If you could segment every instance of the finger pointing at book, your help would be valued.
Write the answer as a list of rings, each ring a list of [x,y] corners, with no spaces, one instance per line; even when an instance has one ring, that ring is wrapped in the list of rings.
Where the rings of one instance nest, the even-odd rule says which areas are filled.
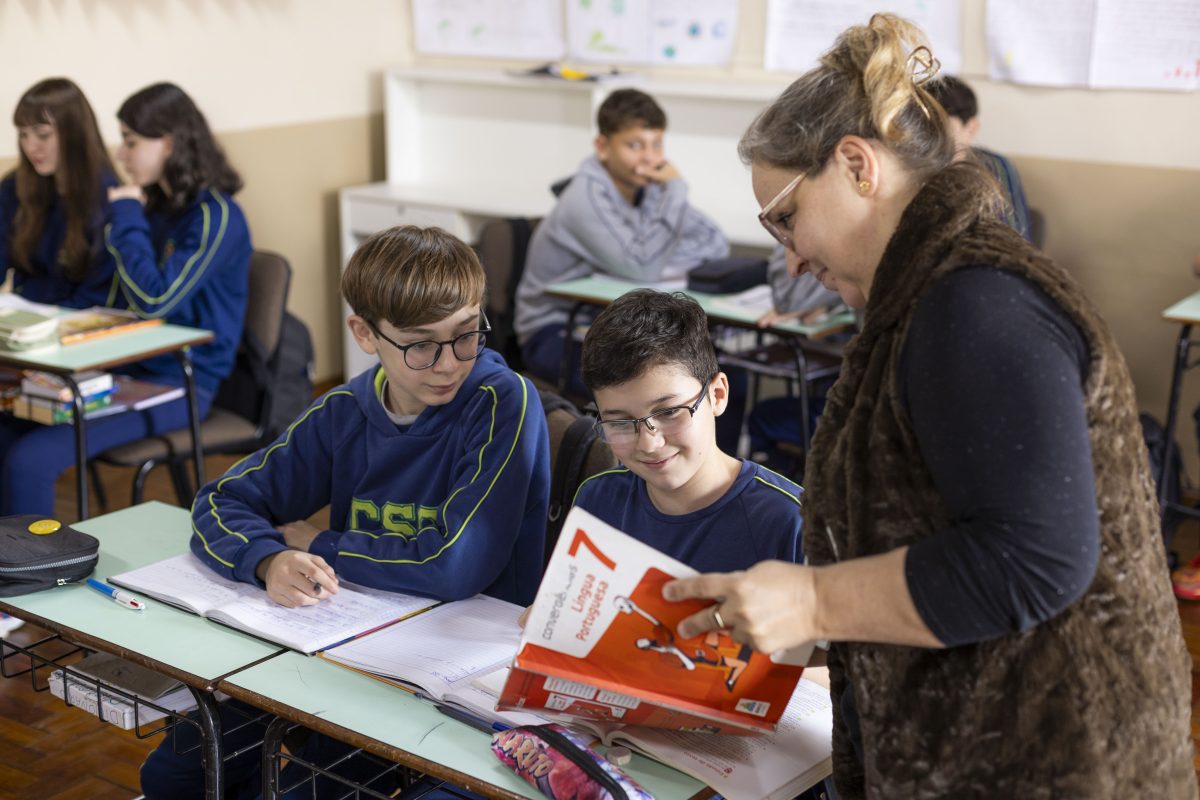
[[[338,582],[333,570],[322,557],[298,550],[285,550],[262,559],[256,572],[265,583],[268,597],[278,604],[289,608],[314,604],[338,592]]]

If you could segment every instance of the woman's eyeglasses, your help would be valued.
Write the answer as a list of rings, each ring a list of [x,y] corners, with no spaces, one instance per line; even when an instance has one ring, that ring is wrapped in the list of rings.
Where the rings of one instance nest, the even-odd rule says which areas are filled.
[[[769,217],[770,212],[795,190],[806,175],[802,173],[787,184],[781,192],[764,207],[758,216],[759,221],[767,232],[778,242],[789,250],[793,250],[793,241],[790,228],[780,225]]]
[[[402,352],[405,363],[411,370],[422,370],[432,367],[440,357],[444,346],[450,346],[455,357],[461,361],[469,361],[477,358],[486,345],[486,334],[492,330],[485,314],[480,313],[481,329],[462,334],[450,340],[441,341],[423,340],[406,345],[400,344],[381,332],[374,322],[367,323],[375,334]]]
[[[629,447],[637,442],[640,436],[639,427],[644,424],[649,431],[668,436],[680,433],[689,426],[696,412],[707,394],[711,379],[704,386],[695,401],[687,405],[665,408],[643,417],[634,419],[598,420],[595,426],[602,440],[614,448]]]

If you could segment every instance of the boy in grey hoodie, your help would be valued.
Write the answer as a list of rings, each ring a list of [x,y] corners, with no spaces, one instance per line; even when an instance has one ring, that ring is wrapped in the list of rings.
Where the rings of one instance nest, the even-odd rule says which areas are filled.
[[[716,224],[687,203],[687,185],[674,166],[662,156],[666,115],[652,97],[635,89],[620,89],[610,94],[598,109],[595,154],[586,158],[559,197],[558,203],[533,234],[517,295],[515,328],[527,369],[548,380],[557,380],[566,335],[565,325],[571,303],[546,296],[543,289],[555,283],[597,274],[648,284],[683,277],[689,269],[706,260],[728,256],[730,246]],[[586,395],[575,366],[571,387]]]

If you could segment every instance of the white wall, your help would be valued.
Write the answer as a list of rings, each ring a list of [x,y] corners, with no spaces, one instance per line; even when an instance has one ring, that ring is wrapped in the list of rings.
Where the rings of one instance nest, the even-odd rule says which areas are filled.
[[[410,48],[407,9],[399,0],[43,0],[0,0],[0,113],[6,121],[22,92],[42,78],[55,75],[68,76],[82,87],[96,111],[106,142],[117,143],[116,110],[128,94],[161,79],[176,82],[192,95],[218,133],[367,115],[382,108],[377,77],[382,69],[405,59]],[[0,157],[16,155],[16,140],[0,125]]]

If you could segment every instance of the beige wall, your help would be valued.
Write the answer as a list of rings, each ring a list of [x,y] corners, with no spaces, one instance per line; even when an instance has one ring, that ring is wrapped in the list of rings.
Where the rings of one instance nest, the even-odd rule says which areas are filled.
[[[408,0],[250,0],[192,3],[175,0],[62,0],[52,3],[0,1],[0,112],[6,114],[25,87],[47,74],[67,74],[79,81],[94,103],[109,141],[115,143],[113,112],[127,93],[153,80],[174,79],[196,96],[248,183],[241,199],[250,219],[256,245],[286,254],[297,270],[290,307],[314,328],[319,378],[340,373],[340,326],[336,296],[337,252],[335,190],[344,186],[383,178],[380,72],[396,63],[465,64],[498,68],[511,62],[422,57],[412,51]],[[1022,172],[1030,202],[1046,214],[1048,252],[1078,277],[1110,323],[1130,363],[1143,408],[1164,413],[1174,329],[1157,319],[1161,309],[1195,289],[1188,264],[1200,247],[1200,149],[1194,139],[1200,127],[1200,103],[1195,93],[1039,89],[991,82],[986,79],[982,0],[964,0],[964,72],[979,93],[984,125],[981,142],[1013,157]],[[730,67],[710,70],[656,70],[665,74],[785,83],[788,77],[761,70],[767,0],[742,0],[738,42]],[[12,137],[0,137],[0,169],[10,165],[16,149]],[[1187,408],[1200,399],[1199,387],[1184,397]]]

